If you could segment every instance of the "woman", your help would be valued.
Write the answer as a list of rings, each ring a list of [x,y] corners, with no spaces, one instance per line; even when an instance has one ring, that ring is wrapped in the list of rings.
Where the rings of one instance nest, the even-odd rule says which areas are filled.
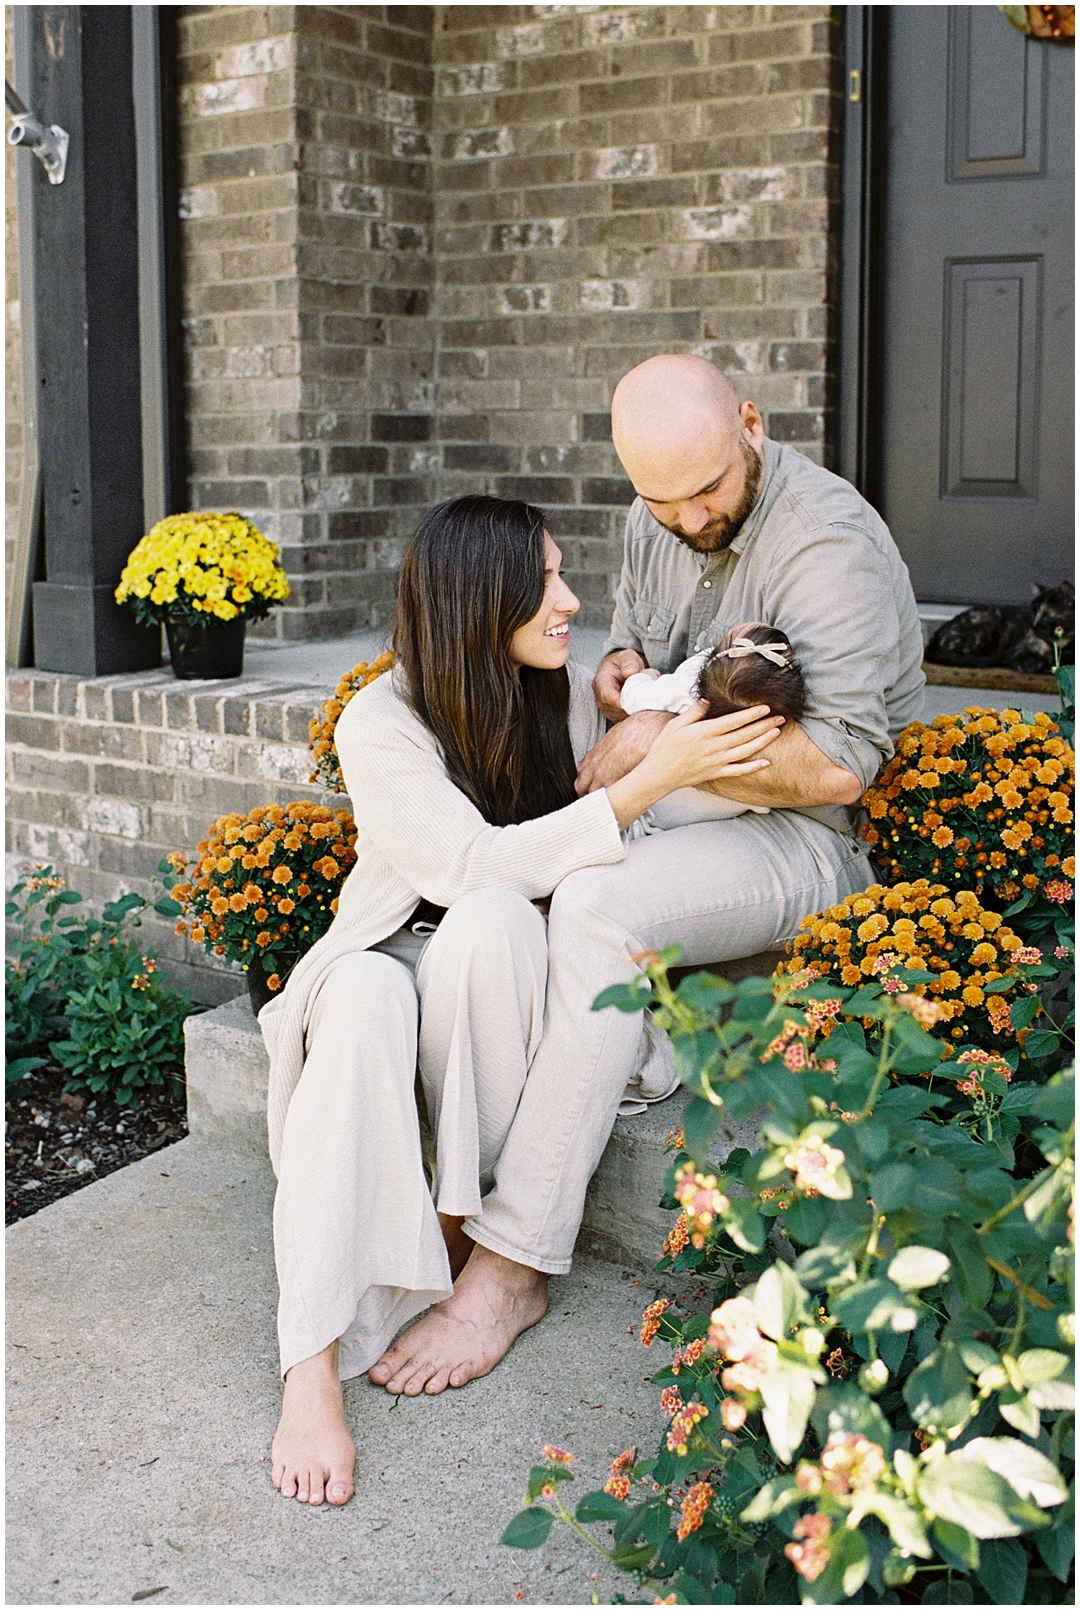
[[[483,1211],[543,1027],[548,937],[539,905],[570,872],[623,860],[629,823],[673,789],[759,769],[782,721],[761,708],[702,723],[698,707],[672,721],[639,766],[610,788],[575,797],[576,765],[603,733],[587,677],[569,664],[569,620],[580,606],[559,574],[560,556],[535,507],[483,497],[460,497],[432,511],[406,549],[399,581],[394,671],[356,694],[339,720],[335,740],[358,827],[357,854],[332,928],[295,969],[283,994],[259,1015],[270,1053],[269,1144],[279,1183],[274,1216],[284,1403],[272,1454],[274,1485],[302,1501],[344,1503],[352,1494],[355,1450],[344,1420],[339,1382],[364,1372],[392,1392],[435,1392],[485,1373],[546,1307],[545,1258],[509,1256],[485,1234]],[[418,1065],[434,1139],[433,1184],[425,1178],[413,1082]],[[671,1083],[666,1041],[645,1033],[640,1063],[660,1064],[661,1094]],[[412,929],[421,900],[446,911],[431,937]],[[589,1138],[592,1167],[614,1120],[607,1112],[582,1120],[604,1129]],[[396,1348],[383,1352],[403,1325],[429,1306],[432,1312]],[[537,1167],[543,1163],[543,1132],[534,1142]]]

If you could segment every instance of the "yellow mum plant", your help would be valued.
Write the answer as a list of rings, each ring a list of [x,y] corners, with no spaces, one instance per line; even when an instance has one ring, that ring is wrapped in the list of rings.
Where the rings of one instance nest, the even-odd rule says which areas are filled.
[[[277,548],[250,520],[235,512],[221,514],[205,511],[172,515],[156,523],[131,553],[114,596],[119,603],[129,603],[141,625],[160,623],[169,618],[195,622],[210,615],[226,622],[240,617],[261,619],[290,593]]]
[[[271,993],[279,990],[295,962],[326,932],[336,913],[341,886],[355,861],[356,824],[348,811],[305,802],[270,804],[254,808],[248,815],[228,814],[213,824],[190,865],[184,852],[175,852],[168,858],[186,880],[171,887],[172,896],[184,913],[176,929],[212,954],[249,966],[253,956],[259,956]]]
[[[322,717],[313,717],[310,724],[309,748],[315,757],[315,769],[310,778],[311,783],[319,783],[335,792],[343,792],[344,788],[338,755],[334,746],[334,734],[337,722],[343,710],[355,694],[391,667],[394,658],[392,652],[385,652],[370,662],[360,662],[341,678],[332,698],[324,703]]]
[[[1021,970],[1039,955],[1024,948],[1022,941],[997,912],[985,909],[972,890],[949,891],[945,885],[922,878],[890,887],[876,885],[804,920],[787,959],[777,969],[777,981],[789,974],[801,982],[819,979],[851,987],[884,978],[885,990],[927,1000],[932,1010],[914,1007],[915,1015],[931,1030],[951,1041],[997,1042],[1026,1037],[1026,1029],[1014,1032],[996,994],[986,990],[995,980],[1028,976]],[[910,985],[901,979],[904,971],[934,975],[927,981]]]
[[[961,713],[938,716],[928,727],[915,721],[901,733],[894,755],[862,800],[870,818],[862,833],[887,880],[939,877],[946,883],[1006,903],[1028,893],[1062,905],[1073,897],[1072,823],[1075,757],[1051,717],[1041,711],[1027,720],[1014,708],[1000,713],[971,706]]]

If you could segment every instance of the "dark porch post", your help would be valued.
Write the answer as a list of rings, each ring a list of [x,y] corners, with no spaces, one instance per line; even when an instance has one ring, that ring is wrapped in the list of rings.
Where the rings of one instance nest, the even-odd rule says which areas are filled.
[[[92,676],[150,668],[160,664],[159,630],[140,628],[112,598],[126,557],[143,532],[136,150],[132,79],[132,14],[130,6],[30,7],[28,102],[41,120],[62,125],[72,136],[65,180],[50,186],[43,168],[27,152],[19,159],[33,164],[33,236],[35,251],[39,448],[43,479],[46,580],[35,584],[33,594],[35,665],[52,670]]]

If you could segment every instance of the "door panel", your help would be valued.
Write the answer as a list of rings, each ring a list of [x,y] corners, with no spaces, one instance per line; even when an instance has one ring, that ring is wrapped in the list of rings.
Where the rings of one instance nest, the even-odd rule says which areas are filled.
[[[1072,573],[1072,137],[1074,50],[1020,35],[994,6],[889,7],[887,27],[887,145],[883,183],[880,505],[912,573],[917,596],[929,602],[1029,602],[1032,581],[1052,584]]]
[[[1035,357],[1039,343],[1039,260],[946,262],[945,331],[943,346],[945,441],[940,495],[945,498],[1035,497],[1034,459],[1037,376]]]
[[[1026,38],[999,16],[1002,26],[991,25],[983,14],[997,7],[949,7],[948,49],[950,68],[948,127],[950,150],[949,176],[952,181],[995,178],[1013,174],[1036,174],[1042,171],[1045,94],[1046,45],[1042,42]]]

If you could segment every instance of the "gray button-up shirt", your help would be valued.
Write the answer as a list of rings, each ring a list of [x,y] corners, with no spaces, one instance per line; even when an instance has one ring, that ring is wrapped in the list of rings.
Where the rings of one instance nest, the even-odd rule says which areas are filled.
[[[763,484],[752,512],[727,550],[698,555],[659,524],[640,497],[632,504],[627,521],[624,560],[606,652],[631,647],[662,673],[717,642],[726,630],[745,621],[761,619],[787,634],[809,690],[809,711],[799,724],[827,758],[868,784],[893,752],[893,738],[921,713],[923,641],[909,575],[885,523],[853,487],[789,447],[765,439]],[[851,832],[855,814],[840,806],[807,807],[804,812],[844,832]]]

